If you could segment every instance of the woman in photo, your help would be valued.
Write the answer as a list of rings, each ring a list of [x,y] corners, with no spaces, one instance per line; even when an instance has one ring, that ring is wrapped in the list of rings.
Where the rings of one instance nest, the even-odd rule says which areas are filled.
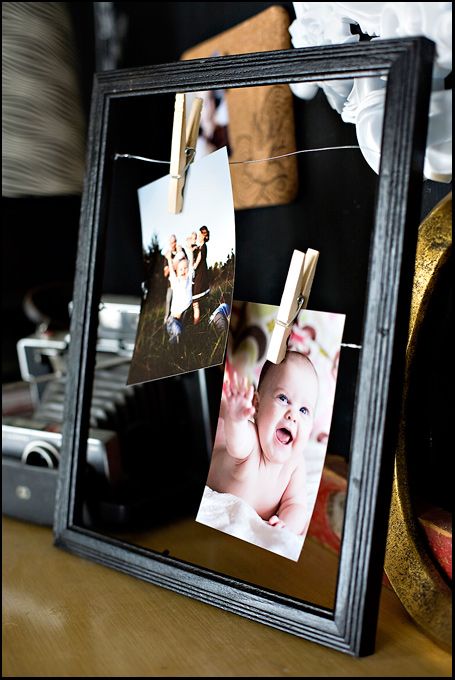
[[[210,235],[208,228],[202,225],[197,235],[197,246],[193,252],[194,263],[193,264],[194,271],[193,292],[193,318],[195,326],[200,322],[201,314],[201,304],[202,300],[210,291],[209,277],[207,263],[207,245]]]

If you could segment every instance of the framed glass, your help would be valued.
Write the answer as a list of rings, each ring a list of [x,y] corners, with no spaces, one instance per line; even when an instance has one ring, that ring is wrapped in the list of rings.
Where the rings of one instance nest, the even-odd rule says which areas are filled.
[[[381,584],[394,457],[397,437],[419,210],[434,45],[424,38],[396,40],[210,58],[100,74],[95,77],[89,135],[87,173],[83,197],[65,401],[65,417],[54,529],[56,546],[188,596],[350,654],[363,655],[373,652]],[[87,443],[95,409],[99,355],[99,310],[110,273],[116,282],[109,292],[119,293],[133,266],[125,267],[127,251],[111,257],[112,243],[120,238],[115,223],[135,241],[129,258],[142,268],[136,189],[157,176],[157,166],[119,165],[115,155],[126,151],[147,157],[161,138],[170,139],[174,93],[365,77],[380,76],[387,80],[380,170],[370,225],[357,244],[343,244],[354,265],[348,267],[340,260],[342,232],[329,231],[332,243],[320,275],[329,281],[325,300],[312,293],[312,307],[347,312],[347,339],[361,347],[354,360],[340,359],[340,381],[349,385],[347,406],[337,388],[334,412],[347,422],[344,436],[349,453],[348,486],[339,559],[330,576],[331,596],[315,598],[305,590],[305,581],[318,580],[317,561],[303,555],[305,566],[285,565],[278,556],[263,557],[258,547],[236,549],[236,539],[226,536],[212,543],[213,530],[201,525],[195,530],[195,510],[202,495],[201,480],[205,482],[221,388],[219,373],[210,368],[183,376],[179,382],[155,383],[144,395],[150,417],[160,418],[160,431],[153,436],[152,454],[142,461],[139,451],[145,440],[141,431],[130,433],[136,444],[129,465],[137,454],[153,490],[147,504],[136,508],[138,517],[153,514],[157,520],[149,542],[137,543],[128,532],[102,530],[90,514]],[[237,220],[236,298],[277,304],[290,261],[258,246],[259,258],[245,271],[250,236],[243,231],[245,213]],[[179,447],[179,436],[189,436],[192,446],[178,464],[168,464]],[[290,234],[293,247],[318,247],[316,229],[311,244],[303,233]],[[323,213],[324,187],[315,185],[309,198]],[[165,110],[169,122],[162,127],[154,123],[156,111]],[[187,517],[184,536],[180,532],[178,498]],[[260,288],[255,283],[265,266],[268,271],[267,284]],[[358,310],[356,324],[349,325],[349,306]],[[123,124],[125,110],[134,122],[126,132]],[[187,407],[171,413],[181,396]],[[140,274],[136,276],[134,290],[140,291]],[[189,490],[187,482],[190,477],[196,481]],[[112,362],[120,355],[118,344]],[[340,286],[340,271],[346,279]]]

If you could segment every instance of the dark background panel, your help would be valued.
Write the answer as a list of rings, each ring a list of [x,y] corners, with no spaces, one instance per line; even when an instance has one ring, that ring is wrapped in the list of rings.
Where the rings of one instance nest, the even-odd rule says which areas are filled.
[[[237,264],[235,298],[278,305],[293,249],[315,248],[321,252],[310,302],[311,308],[347,314],[344,342],[360,343],[366,289],[371,228],[374,215],[377,176],[368,166],[358,150],[339,150],[298,155],[299,188],[296,200],[289,205],[238,211],[236,216]],[[50,286],[48,305],[60,317],[69,297],[75,269],[80,205],[80,196],[3,199],[3,315],[7,321],[3,341],[2,382],[20,378],[15,346],[18,339],[32,332],[35,326],[24,314],[23,301],[28,290]],[[137,188],[162,175],[164,166],[154,166],[135,161],[113,160],[114,153],[127,153],[169,159],[173,108],[172,97],[161,95],[116,101],[112,108],[109,124],[109,151],[113,178],[107,229],[103,292],[138,295],[143,274]],[[126,68],[175,61],[190,47],[257,14],[273,4],[283,5],[294,20],[293,3],[241,2],[129,2],[113,4],[118,26],[123,28],[117,67]],[[298,149],[356,144],[355,127],[343,122],[321,92],[310,102],[294,97],[296,143]],[[93,74],[103,66],[102,42],[95,28],[94,3],[67,3],[73,23],[82,100],[88,122]],[[349,447],[350,415],[354,399],[358,356],[351,350],[342,350],[337,404],[348,404],[350,408],[337,408],[332,431],[332,450],[345,454]],[[444,184],[424,182],[422,216],[450,189]]]
[[[368,227],[372,219],[376,178],[357,151],[341,151],[298,156],[300,191],[296,201],[291,205],[237,212],[237,244],[238,272],[235,295],[239,298],[275,303],[279,301],[283,283],[283,261],[287,261],[293,248],[314,247],[322,252],[311,303],[318,308],[346,312],[348,316],[346,334],[351,342],[358,333],[360,308],[354,294],[365,278],[369,238]],[[2,382],[18,379],[19,375],[15,344],[20,337],[33,331],[33,324],[24,314],[22,301],[28,290],[60,281],[65,291],[73,284],[80,205],[80,196],[3,198],[3,292],[2,312],[7,322],[3,342]],[[123,68],[175,61],[188,48],[227,29],[275,4],[285,6],[292,22],[295,16],[292,3],[248,2],[122,2],[112,3],[118,26],[123,27],[117,66]],[[127,105],[127,110],[114,115],[117,152],[143,155],[152,154],[164,159],[169,158],[172,118],[168,109],[150,103],[148,110],[143,101]],[[294,97],[297,145],[299,149],[356,143],[354,126],[343,123],[321,91],[313,101],[306,102]],[[93,74],[102,64],[99,32],[95,33],[94,3],[67,3],[74,30],[81,95],[88,122]],[[120,239],[115,230],[107,245],[108,261],[117,272],[116,278],[108,274],[107,287],[120,292],[136,291],[140,265],[136,250],[138,231],[131,230],[132,240],[119,247]],[[423,215],[448,191],[447,185],[425,181]],[[155,170],[133,167],[131,163],[120,172],[146,182],[155,177]],[[62,302],[55,290],[48,304],[60,310]],[[136,122],[141,115],[150,117],[147,132]],[[136,273],[129,279],[126,275],[128,268],[116,265],[131,258],[130,270]],[[137,206],[123,196],[130,214],[137,217]],[[316,211],[314,207],[314,196],[322,196]],[[329,250],[338,253],[337,258],[324,256]],[[128,231],[124,219],[119,230]],[[122,208],[117,198],[114,209]]]

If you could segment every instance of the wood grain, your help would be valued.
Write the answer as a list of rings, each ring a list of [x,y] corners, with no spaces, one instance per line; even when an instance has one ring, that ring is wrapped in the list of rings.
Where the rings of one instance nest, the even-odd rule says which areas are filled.
[[[383,590],[376,654],[367,658],[357,659],[215,608],[66,553],[53,547],[51,529],[3,518],[3,677],[97,677],[101,676],[148,677],[449,677],[451,673],[451,656],[437,647],[410,620],[392,591]],[[331,552],[313,544],[315,560],[319,561],[319,577],[322,585],[326,574],[336,566],[336,559]]]
[[[323,581],[319,576],[319,560],[325,557],[325,551],[320,545],[314,545],[309,549],[305,546],[298,562],[294,562],[273,553],[201,524],[192,519],[184,519],[158,528],[152,531],[117,534],[113,536],[129,543],[153,550],[158,553],[164,552],[188,563],[197,565],[273,591],[313,603],[330,609],[334,608],[338,561],[336,557],[328,563]]]

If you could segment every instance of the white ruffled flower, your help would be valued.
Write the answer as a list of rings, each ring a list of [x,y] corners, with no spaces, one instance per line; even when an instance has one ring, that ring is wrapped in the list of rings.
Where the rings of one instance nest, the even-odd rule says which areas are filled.
[[[424,174],[427,179],[446,183],[451,181],[452,173],[452,131],[451,127],[452,113],[452,92],[447,90],[443,90],[432,93],[430,101],[429,124],[426,153],[424,165]],[[355,108],[355,120],[351,121],[355,123],[358,142],[365,159],[373,170],[378,173],[379,169],[385,96],[385,89],[371,89],[357,99],[359,78],[354,86],[352,99],[357,100]]]
[[[297,19],[293,22],[289,28],[293,43],[295,47],[306,47],[318,45],[325,45],[349,42],[357,42],[360,36],[351,34],[350,25],[350,21],[343,18],[336,10],[337,3],[314,2],[312,3],[294,3],[295,6]]]
[[[358,42],[360,36],[351,34],[349,21],[345,19],[335,11],[335,3],[327,3],[319,2],[305,3],[294,3],[297,19],[290,25],[289,29],[294,47],[310,47],[318,45],[325,45],[343,43]],[[314,97],[319,87],[323,89],[331,106],[340,114],[343,109],[344,103],[352,88],[353,80],[337,80],[312,83],[295,83],[290,86],[296,96],[308,100]]]
[[[368,78],[359,78],[355,79],[352,89],[348,96],[342,111],[341,116],[344,122],[356,124],[358,116],[359,109],[364,101],[374,92],[381,92],[386,89],[387,82],[383,79],[378,77],[376,78],[370,77]]]
[[[452,133],[451,128],[452,106],[452,91],[443,89],[443,79],[452,71],[452,2],[352,2],[312,3],[294,2],[297,19],[289,27],[294,47],[312,46],[356,42],[358,37],[351,34],[350,25],[357,24],[362,32],[376,39],[424,35],[436,43],[436,54],[433,72],[433,90],[430,103],[428,138],[424,168],[424,176],[435,181],[450,182],[452,178]],[[291,86],[295,95],[310,100],[321,86],[330,104],[341,116],[344,121],[355,124],[358,141],[363,155],[371,167],[378,173],[379,169],[386,82],[381,78],[359,78],[355,80],[344,80],[315,83],[300,83]]]
[[[452,2],[387,2],[384,6],[381,16],[380,33],[382,39],[423,35],[434,41],[436,45],[436,57],[435,62],[438,67],[445,70],[445,76],[452,70]]]
[[[444,182],[450,182],[452,178],[452,91],[446,90],[437,91],[432,93],[430,102],[429,123],[427,144],[424,168],[424,173],[427,178],[435,181]]]
[[[380,26],[382,11],[387,2],[338,2],[334,4],[338,13],[348,18],[353,23],[357,23],[363,33],[372,36],[376,36],[380,35]]]

